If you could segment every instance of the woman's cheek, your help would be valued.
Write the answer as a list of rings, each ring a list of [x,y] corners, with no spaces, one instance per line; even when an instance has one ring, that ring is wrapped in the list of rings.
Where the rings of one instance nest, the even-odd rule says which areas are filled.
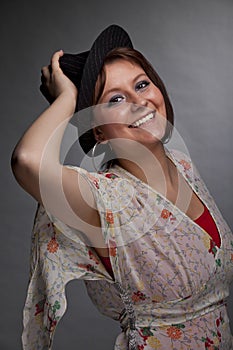
[[[113,123],[111,124],[106,124],[102,126],[102,130],[106,138],[110,140],[111,139],[119,138],[119,137],[123,136],[124,128],[125,128],[125,124]]]
[[[127,103],[121,103],[115,106],[109,107],[108,108],[108,104],[105,104],[99,105],[95,107],[94,116],[95,122],[99,125],[106,125],[116,123],[128,125],[132,123],[133,118],[131,110],[131,104]]]

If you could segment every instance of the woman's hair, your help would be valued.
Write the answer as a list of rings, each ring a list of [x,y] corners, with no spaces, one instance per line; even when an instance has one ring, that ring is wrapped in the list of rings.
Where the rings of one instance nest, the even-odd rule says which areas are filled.
[[[97,104],[103,92],[105,85],[106,80],[106,76],[104,67],[105,65],[113,62],[118,59],[122,59],[133,62],[140,66],[142,68],[153,83],[160,91],[162,93],[164,100],[166,109],[167,119],[172,127],[174,124],[174,115],[172,106],[166,90],[165,86],[163,82],[157,73],[152,66],[144,56],[138,51],[134,49],[128,48],[122,48],[116,48],[109,52],[105,58],[103,67],[99,74],[97,81],[96,86],[93,97],[93,105]],[[169,135],[165,135],[166,137]]]
[[[105,87],[106,80],[105,65],[112,63],[118,59],[123,59],[128,61],[133,62],[140,66],[145,72],[149,78],[153,83],[160,91],[164,99],[166,110],[166,114],[168,122],[166,128],[165,134],[161,140],[164,143],[168,141],[171,136],[174,123],[174,117],[173,108],[167,93],[165,86],[163,82],[155,70],[145,57],[138,51],[134,49],[122,47],[120,48],[116,48],[109,52],[105,58],[103,65],[98,77],[95,90],[93,94],[93,105],[98,104]],[[103,165],[101,168],[102,171],[106,166],[107,168],[116,163],[116,160],[108,161],[113,156],[107,148],[105,154],[103,161]]]

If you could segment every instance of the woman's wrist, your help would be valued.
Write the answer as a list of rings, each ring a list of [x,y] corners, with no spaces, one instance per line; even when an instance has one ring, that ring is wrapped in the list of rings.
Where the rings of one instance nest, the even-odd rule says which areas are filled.
[[[53,103],[52,105],[54,104],[61,103],[61,110],[65,109],[64,110],[66,116],[70,116],[71,117],[74,113],[76,108],[77,100],[77,92],[73,91],[63,91],[56,99]]]

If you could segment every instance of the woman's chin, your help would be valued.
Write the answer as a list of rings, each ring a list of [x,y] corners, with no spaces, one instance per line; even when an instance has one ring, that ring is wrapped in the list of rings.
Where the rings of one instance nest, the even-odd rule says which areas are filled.
[[[151,125],[143,125],[139,128],[145,131],[146,131],[147,136],[146,134],[147,139],[148,143],[150,141],[161,141],[165,133],[165,128],[162,128],[154,127]]]

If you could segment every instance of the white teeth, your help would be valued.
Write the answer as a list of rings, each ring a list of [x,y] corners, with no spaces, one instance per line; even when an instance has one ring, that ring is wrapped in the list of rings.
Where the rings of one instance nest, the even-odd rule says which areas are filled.
[[[150,120],[154,117],[154,113],[152,111],[151,113],[147,115],[141,119],[140,119],[132,124],[131,126],[134,127],[138,127],[146,122]]]

